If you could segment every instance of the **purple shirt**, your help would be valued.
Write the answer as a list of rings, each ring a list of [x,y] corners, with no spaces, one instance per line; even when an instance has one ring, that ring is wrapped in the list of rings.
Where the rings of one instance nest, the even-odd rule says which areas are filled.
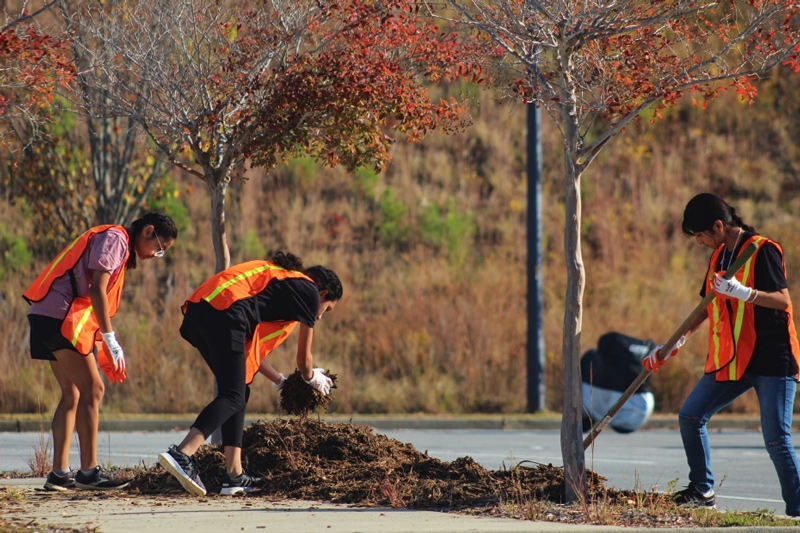
[[[126,232],[112,228],[101,233],[97,233],[90,236],[86,249],[73,268],[77,288],[78,296],[87,296],[91,283],[91,270],[97,270],[112,273],[108,286],[113,286],[124,266],[124,260],[129,248]],[[62,319],[66,316],[68,310],[73,300],[72,287],[68,272],[55,280],[45,298],[32,304],[28,313]]]

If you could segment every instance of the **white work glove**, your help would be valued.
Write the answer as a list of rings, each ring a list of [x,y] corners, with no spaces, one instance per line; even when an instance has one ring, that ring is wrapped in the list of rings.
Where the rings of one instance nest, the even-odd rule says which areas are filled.
[[[715,273],[714,286],[714,290],[721,295],[734,298],[741,300],[746,301],[753,295],[753,289],[742,284],[738,279],[734,278],[727,280]]]
[[[126,368],[125,360],[123,350],[122,348],[116,339],[114,331],[105,333],[101,333],[104,342],[108,348],[113,360],[115,370],[124,372]]]
[[[279,395],[280,395],[285,384],[287,380],[287,379],[281,372],[280,375],[280,382],[278,383],[272,383],[272,386],[277,389]]]
[[[323,374],[324,368],[314,368],[312,378],[309,380],[303,380],[310,386],[324,395],[328,395],[331,389],[332,383],[331,379]]]
[[[659,354],[663,348],[663,344],[655,347],[642,362],[642,366],[651,372],[656,371],[668,361],[672,357],[676,355],[681,347],[685,344],[686,339],[685,336],[681,336],[668,352],[659,361]]]

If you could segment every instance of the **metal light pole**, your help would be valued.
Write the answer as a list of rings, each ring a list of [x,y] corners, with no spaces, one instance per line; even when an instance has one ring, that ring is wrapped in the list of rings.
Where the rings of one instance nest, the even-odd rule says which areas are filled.
[[[528,318],[527,339],[527,409],[530,413],[545,410],[544,364],[545,358],[542,315],[543,303],[542,219],[541,176],[542,171],[541,120],[541,110],[533,103],[528,103],[527,108],[527,174],[528,184],[527,201],[528,205],[527,218],[527,314]]]

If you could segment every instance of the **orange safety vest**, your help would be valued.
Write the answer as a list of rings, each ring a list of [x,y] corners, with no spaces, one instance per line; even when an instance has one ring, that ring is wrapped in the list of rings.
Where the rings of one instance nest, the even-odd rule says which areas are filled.
[[[757,336],[754,323],[754,305],[735,298],[726,297],[718,294],[707,307],[709,322],[709,346],[705,369],[706,374],[716,372],[716,381],[738,381],[746,370],[752,356]],[[734,276],[744,285],[753,288],[754,281],[755,261],[762,246],[768,242],[776,246],[782,255],[782,247],[777,243],[763,236],[755,235],[741,245],[739,253],[747,248],[751,242],[755,242],[758,249]],[[793,318],[793,307],[790,302],[787,312],[789,333],[793,355],[800,364],[800,351]],[[713,289],[714,276],[719,256],[725,245],[721,245],[712,255],[706,279],[706,294]]]
[[[233,266],[215,275],[202,284],[186,301],[181,308],[185,314],[188,304],[205,301],[218,310],[225,310],[238,300],[254,296],[264,290],[272,279],[300,278],[313,282],[311,278],[301,272],[288,270],[267,261],[257,260]],[[290,335],[296,326],[298,321],[277,321],[273,322],[262,322],[257,325],[252,338],[247,339],[245,349],[246,359],[245,382],[248,384],[252,382],[264,358]]]
[[[113,225],[103,225],[91,228],[78,237],[56,256],[44,271],[40,274],[23,294],[23,298],[30,303],[41,301],[49,292],[55,280],[71,271],[87,248],[90,236],[115,228],[128,236],[127,230],[123,226]],[[85,356],[91,353],[98,339],[99,325],[94,314],[90,297],[74,294],[72,302],[62,323],[61,333],[75,348],[81,354]],[[122,268],[116,280],[107,287],[107,292],[110,318],[114,316],[118,308],[124,283],[125,267],[130,251],[125,254]],[[111,381],[117,383],[125,379],[125,374],[113,371],[113,362],[109,367],[108,362],[113,361],[104,343],[98,352],[98,359],[101,367]]]

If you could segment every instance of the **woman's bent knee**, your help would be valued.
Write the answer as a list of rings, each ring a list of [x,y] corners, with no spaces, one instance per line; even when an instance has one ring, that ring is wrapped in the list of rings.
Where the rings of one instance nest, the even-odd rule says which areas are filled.
[[[683,429],[689,429],[702,427],[703,423],[701,418],[697,416],[686,414],[681,411],[678,416],[679,427]]]
[[[89,405],[100,404],[104,396],[105,390],[105,386],[102,381],[99,381],[91,384],[85,391],[81,391],[79,402],[80,404]]]

